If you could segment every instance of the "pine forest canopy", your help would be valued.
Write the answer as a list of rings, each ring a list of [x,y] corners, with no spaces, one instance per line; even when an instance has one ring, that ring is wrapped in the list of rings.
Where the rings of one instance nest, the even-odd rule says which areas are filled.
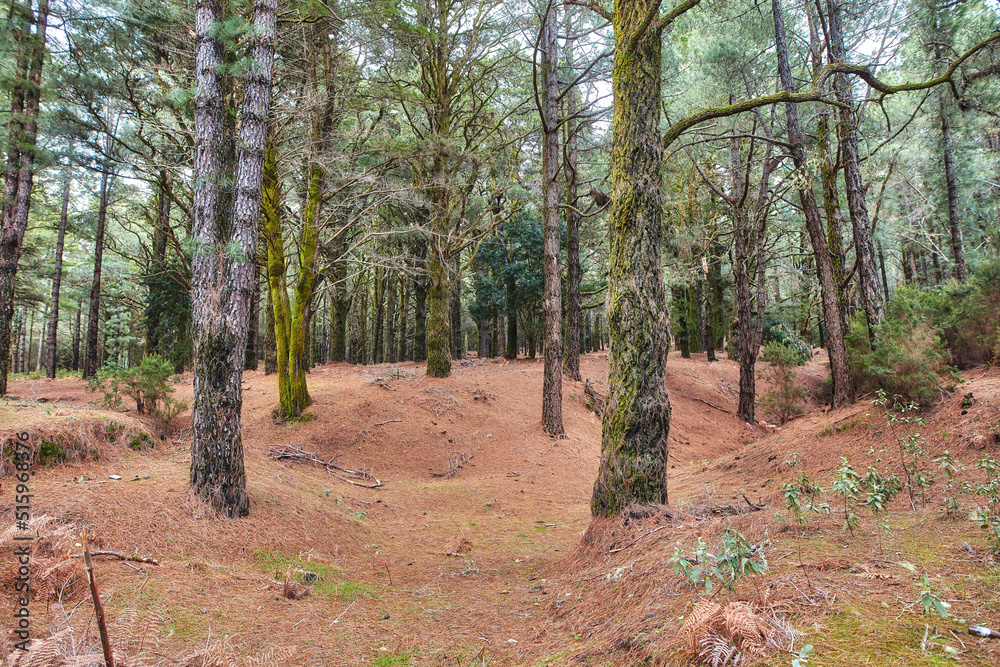
[[[670,406],[664,382],[668,352],[726,354],[740,363],[739,417],[754,423],[756,364],[762,345],[776,340],[807,357],[814,346],[827,349],[833,406],[847,404],[861,388],[863,360],[888,353],[900,294],[984,281],[1000,243],[1000,9],[981,0],[846,1],[642,0],[502,3],[495,0],[400,0],[393,2],[158,0],[5,0],[0,62],[5,173],[0,246],[0,391],[13,373],[79,371],[86,378],[160,354],[177,372],[194,371],[192,486],[230,517],[248,513],[241,440],[241,373],[259,367],[278,376],[277,420],[309,418],[309,371],[318,364],[425,362],[428,376],[446,377],[464,356],[543,359],[542,429],[562,435],[562,382],[580,380],[580,354],[607,349],[610,371],[593,513],[612,516],[631,503],[666,503]]]

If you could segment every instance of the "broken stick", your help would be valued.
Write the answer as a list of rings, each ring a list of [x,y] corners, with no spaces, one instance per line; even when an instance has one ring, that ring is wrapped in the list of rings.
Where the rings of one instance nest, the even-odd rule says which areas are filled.
[[[83,557],[95,609],[95,613],[97,620],[106,667],[115,667],[115,661],[111,650],[107,628],[105,620],[104,611],[94,576],[91,555],[88,549],[86,535],[86,528],[84,528],[81,537],[82,537]]]

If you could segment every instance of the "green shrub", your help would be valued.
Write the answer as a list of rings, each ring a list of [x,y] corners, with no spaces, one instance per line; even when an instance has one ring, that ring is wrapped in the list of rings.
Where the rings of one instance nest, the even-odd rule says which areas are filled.
[[[102,391],[104,405],[110,408],[121,408],[123,395],[130,397],[135,401],[137,413],[153,416],[163,428],[168,428],[174,417],[186,408],[186,404],[175,400],[170,396],[175,390],[167,383],[173,372],[173,365],[166,359],[157,354],[153,354],[145,356],[139,365],[129,368],[113,365],[105,366],[88,380],[87,390],[93,392]]]
[[[885,320],[874,327],[874,345],[870,340],[868,324],[863,312],[852,317],[850,332],[847,337],[850,371],[856,386],[860,391],[874,391],[880,388],[890,394],[925,405],[935,398],[941,382],[940,375],[950,370],[950,355],[941,338],[932,324],[933,308],[929,308],[925,294],[910,286],[901,286],[887,304]]]
[[[770,382],[771,388],[763,396],[761,402],[765,412],[774,416],[783,424],[790,418],[803,413],[807,397],[804,387],[797,381],[795,367],[799,365],[799,354],[797,350],[784,344],[773,341],[762,347],[760,359],[770,365],[760,372],[761,376]]]

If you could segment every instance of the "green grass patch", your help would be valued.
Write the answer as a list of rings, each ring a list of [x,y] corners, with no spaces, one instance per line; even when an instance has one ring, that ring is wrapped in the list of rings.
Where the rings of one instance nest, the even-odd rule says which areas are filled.
[[[405,652],[389,655],[385,655],[378,658],[371,663],[373,666],[384,667],[394,667],[407,666],[412,664],[410,655]]]
[[[314,561],[308,561],[273,551],[259,550],[254,553],[253,558],[264,571],[272,575],[277,580],[283,580],[285,573],[290,571],[293,577],[300,583],[312,587],[315,594],[323,595],[346,602],[373,596],[373,590],[366,583],[348,580],[342,577],[342,572],[339,568]],[[315,575],[315,579],[311,581],[308,573]]]

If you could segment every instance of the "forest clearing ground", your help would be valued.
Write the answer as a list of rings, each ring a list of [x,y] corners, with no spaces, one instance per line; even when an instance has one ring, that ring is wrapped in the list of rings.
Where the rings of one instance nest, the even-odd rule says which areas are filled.
[[[269,649],[295,650],[284,663],[308,665],[634,664],[642,660],[677,662],[675,634],[696,597],[667,564],[677,545],[689,551],[699,534],[714,548],[726,526],[734,526],[755,543],[768,542],[768,575],[739,587],[740,595],[767,600],[817,647],[809,665],[945,663],[945,643],[970,664],[997,664],[1000,654],[968,637],[964,648],[946,631],[963,625],[921,615],[919,583],[926,572],[955,616],[987,622],[1000,620],[997,565],[984,562],[987,541],[971,521],[939,519],[940,488],[932,487],[927,507],[911,513],[900,495],[888,517],[891,530],[884,534],[864,509],[857,538],[847,537],[837,516],[817,518],[797,531],[784,508],[781,486],[805,472],[825,487],[844,454],[862,471],[872,446],[893,445],[869,399],[829,414],[813,399],[806,414],[778,429],[742,425],[734,416],[738,369],[734,363],[670,355],[667,383],[671,398],[671,520],[655,514],[594,524],[586,544],[580,541],[590,525],[589,499],[600,455],[600,421],[587,407],[582,384],[563,380],[566,438],[550,439],[540,431],[542,361],[463,360],[448,379],[428,378],[420,365],[320,366],[309,375],[312,421],[276,426],[270,416],[276,401],[276,379],[258,372],[245,374],[244,437],[251,516],[237,521],[215,520],[188,492],[189,441],[177,436],[141,453],[120,447],[111,458],[36,468],[31,512],[88,527],[98,548],[157,558],[161,566],[98,560],[97,575],[110,621],[137,613],[157,621],[144,650],[169,657],[193,652],[225,636],[236,654],[254,657]],[[930,411],[926,431],[932,456],[946,447],[967,463],[998,448],[988,427],[1000,421],[1000,371],[967,372],[967,383]],[[22,428],[53,428],[96,412],[80,380],[15,380],[9,391],[22,399],[0,408],[0,432],[5,437]],[[296,445],[350,469],[364,469],[385,483],[376,490],[350,485],[309,464],[267,458],[274,445]],[[319,574],[310,597],[286,600],[271,582],[299,569]],[[39,598],[32,605],[34,637],[44,636],[65,612]],[[603,390],[608,367],[605,353],[583,356],[581,374]],[[813,395],[819,395],[825,373],[818,356],[798,373]],[[746,505],[742,495],[770,509],[737,516],[711,516],[711,506]],[[925,623],[945,635],[922,650]],[[177,385],[177,397],[190,402],[190,377]],[[961,395],[972,391],[977,400],[962,416]],[[10,512],[13,492],[4,483],[3,512]],[[788,664],[788,654],[773,657],[772,664]],[[88,602],[73,614],[91,615]]]

